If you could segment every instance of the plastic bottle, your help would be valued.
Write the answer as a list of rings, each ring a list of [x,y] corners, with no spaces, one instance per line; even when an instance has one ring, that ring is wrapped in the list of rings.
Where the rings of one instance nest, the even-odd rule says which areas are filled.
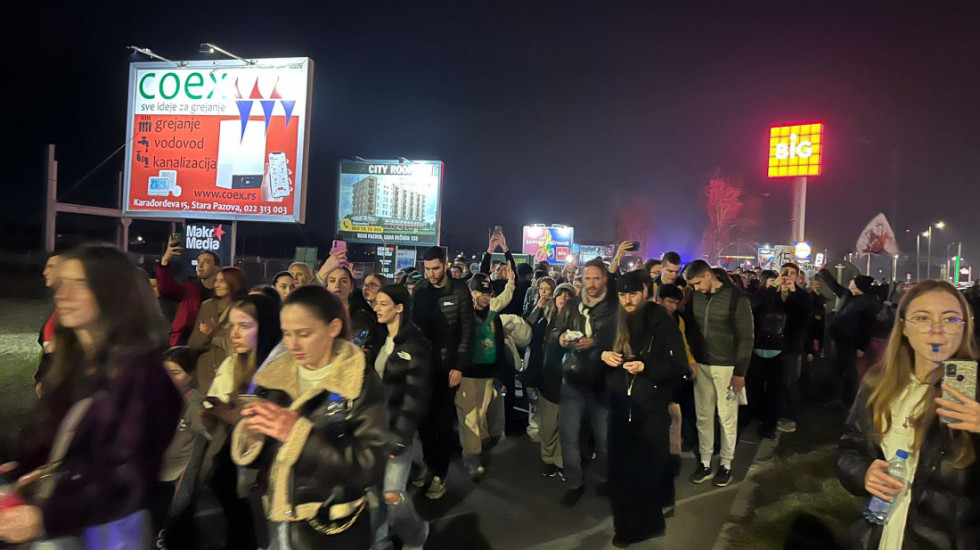
[[[876,496],[871,498],[865,511],[865,516],[868,521],[880,525],[884,525],[888,522],[891,510],[894,505],[901,497],[905,490],[904,488],[890,501],[885,501]],[[907,463],[908,453],[904,450],[898,450],[894,458],[889,461],[889,466],[887,471],[888,475],[907,485]]]

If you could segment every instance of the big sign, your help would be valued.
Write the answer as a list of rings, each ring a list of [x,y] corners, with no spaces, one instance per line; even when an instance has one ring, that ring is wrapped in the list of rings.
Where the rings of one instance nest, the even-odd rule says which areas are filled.
[[[179,66],[164,62],[132,63],[130,68],[127,131],[127,158],[124,175],[124,215],[134,216],[287,222],[303,222],[305,217],[305,185],[313,61],[307,58],[260,59],[251,65],[232,60],[188,62]]]
[[[768,177],[787,177],[816,176],[822,173],[822,157],[824,126],[818,123],[776,127],[770,128],[768,163]]]

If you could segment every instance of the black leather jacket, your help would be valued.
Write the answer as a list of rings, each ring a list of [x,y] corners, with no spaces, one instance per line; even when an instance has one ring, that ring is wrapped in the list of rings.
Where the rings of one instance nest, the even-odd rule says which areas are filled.
[[[301,367],[290,354],[281,357],[257,373],[255,380],[257,395],[298,412],[300,417],[284,443],[267,437],[259,445],[248,447],[245,440],[244,423],[239,423],[233,432],[232,457],[237,465],[259,469],[257,488],[267,495],[266,516],[272,521],[287,521],[292,510],[299,510],[298,519],[307,519],[303,510],[331,499],[334,504],[355,501],[364,496],[367,489],[381,483],[388,451],[388,417],[383,386],[374,368],[366,365],[363,352],[351,342],[337,340],[336,357],[326,378],[314,389],[299,396],[297,370]]]
[[[930,427],[922,443],[915,475],[910,490],[911,503],[906,523],[903,548],[908,549],[964,550],[980,548],[980,459],[964,469],[953,468],[950,430],[936,420]],[[885,460],[880,447],[871,435],[873,428],[871,410],[867,407],[868,389],[864,387],[859,393],[847,420],[844,433],[839,442],[837,461],[838,476],[844,488],[853,494],[866,499],[871,496],[864,488],[864,478],[870,464],[877,459]],[[874,550],[879,547],[882,528],[861,519],[851,527],[852,548]],[[974,450],[980,455],[980,436],[971,433]]]
[[[464,371],[471,365],[475,332],[475,316],[471,295],[464,281],[448,278],[447,284],[441,288],[434,287],[428,280],[424,280],[415,287],[413,295],[413,317],[416,324],[431,342],[434,350],[439,352],[432,357],[432,375],[441,381],[453,369]]]
[[[430,376],[432,348],[430,343],[415,324],[409,321],[401,327],[394,339],[394,347],[386,362],[382,379],[387,398],[387,404],[390,420],[390,453],[398,456],[410,444],[419,424],[427,413],[431,391]]]

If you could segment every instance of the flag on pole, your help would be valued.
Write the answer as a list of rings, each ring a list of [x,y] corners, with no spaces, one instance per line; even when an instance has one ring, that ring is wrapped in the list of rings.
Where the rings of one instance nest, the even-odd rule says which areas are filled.
[[[880,254],[897,255],[899,251],[895,234],[891,226],[883,213],[879,213],[869,222],[860,235],[856,244],[856,249],[859,254]]]

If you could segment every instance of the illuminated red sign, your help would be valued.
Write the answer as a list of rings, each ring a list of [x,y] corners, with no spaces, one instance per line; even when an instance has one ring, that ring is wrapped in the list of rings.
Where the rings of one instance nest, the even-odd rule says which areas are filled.
[[[770,129],[768,164],[768,177],[792,177],[821,175],[822,171],[823,124],[819,123],[774,127]]]

